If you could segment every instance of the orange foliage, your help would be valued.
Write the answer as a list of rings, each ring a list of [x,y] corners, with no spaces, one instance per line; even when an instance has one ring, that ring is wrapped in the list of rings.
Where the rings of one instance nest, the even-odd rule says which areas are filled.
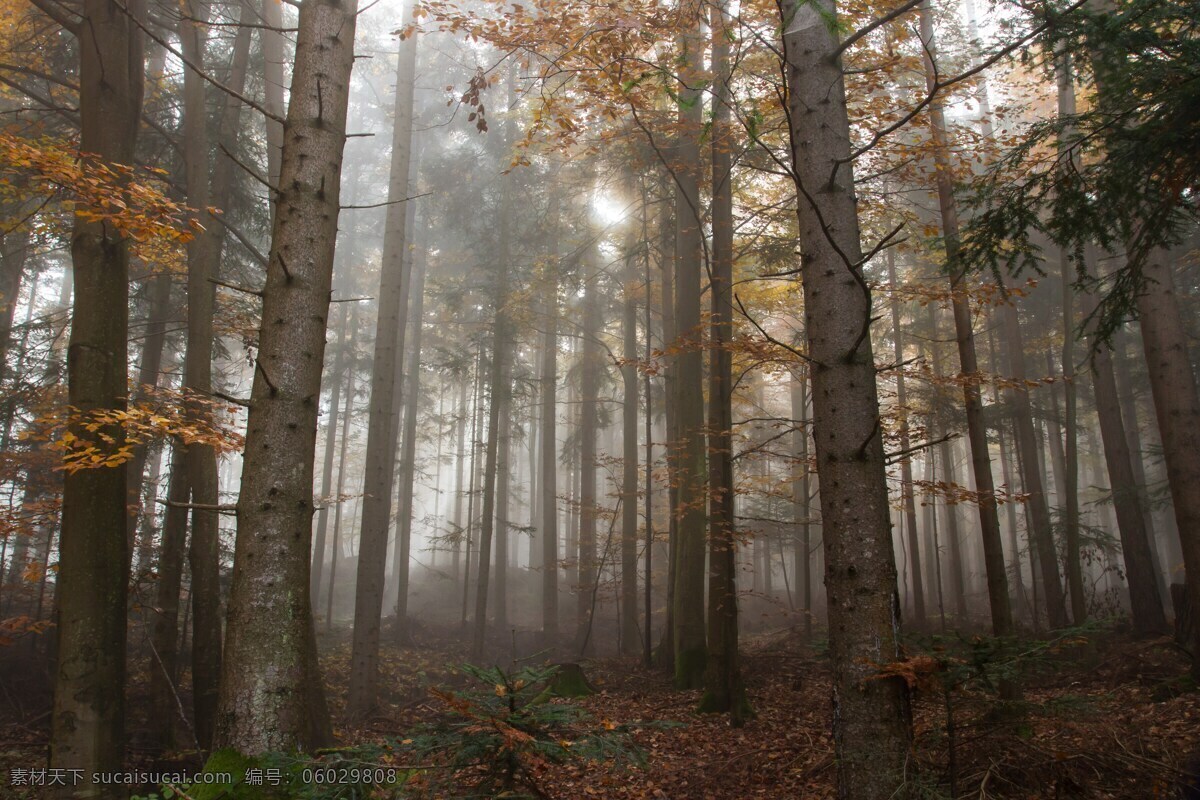
[[[48,442],[49,449],[61,452],[61,463],[55,468],[73,473],[82,469],[120,466],[133,458],[134,447],[154,440],[177,437],[187,444],[210,445],[220,452],[233,452],[241,449],[244,443],[242,436],[221,421],[222,413],[230,414],[238,409],[185,390],[181,391],[143,386],[143,398],[124,409],[100,409],[84,412],[69,406],[60,407],[36,420],[20,438]]]
[[[0,132],[0,194],[20,195],[25,209],[34,204],[35,213],[52,204],[83,219],[112,226],[119,234],[133,240],[141,260],[156,263],[175,260],[173,254],[202,228],[195,219],[188,219],[191,209],[168,198],[161,178],[163,170],[138,169],[123,165],[102,163],[90,155],[80,153],[68,143],[54,138],[25,139],[6,131]],[[34,213],[25,218],[5,221],[6,227],[30,223]],[[40,195],[42,205],[35,205]]]

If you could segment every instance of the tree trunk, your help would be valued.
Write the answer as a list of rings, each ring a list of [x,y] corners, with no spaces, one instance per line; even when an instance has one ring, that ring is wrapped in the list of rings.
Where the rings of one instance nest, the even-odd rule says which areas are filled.
[[[809,442],[808,377],[799,375],[793,369],[790,395],[792,416],[795,427],[792,445],[796,455],[792,485],[793,499],[793,521],[798,527],[798,537],[795,542],[794,571],[797,583],[797,594],[803,598],[800,606],[804,616],[803,626],[805,639],[812,639],[812,616],[811,499],[809,452]]]
[[[184,385],[199,400],[211,395],[216,277],[219,261],[217,223],[207,211],[213,202],[210,186],[208,119],[204,79],[198,71],[204,71],[205,33],[209,8],[203,1],[185,2],[186,13],[180,21],[181,47],[185,60],[196,67],[184,69],[184,149],[188,202],[204,229],[188,243],[187,317],[188,323]],[[186,455],[192,502],[192,532],[189,550],[193,628],[192,677],[196,736],[202,748],[208,748],[212,738],[220,672],[221,640],[219,538],[219,513],[211,509],[218,504],[217,452],[209,445],[188,445]],[[189,416],[201,422],[209,415],[203,402],[190,403]]]
[[[601,314],[598,283],[599,271],[596,261],[598,254],[590,247],[585,259],[580,390],[579,459],[579,492],[578,575],[576,586],[576,630],[575,649],[580,652],[590,645],[589,620],[592,607],[592,585],[597,579],[597,523],[598,509],[596,492],[597,448],[600,373],[602,369]]]
[[[51,727],[49,767],[84,770],[85,788],[66,787],[55,796],[116,797],[123,794],[118,786],[91,783],[92,772],[121,769],[124,753],[124,709],[127,591],[129,562],[127,532],[127,470],[96,467],[65,474],[57,595],[56,673]],[[129,241],[104,221],[75,216],[71,244],[76,297],[68,347],[68,404],[82,414],[125,410],[128,389],[127,358],[129,290]],[[79,79],[80,150],[107,164],[132,165],[141,111],[143,64],[141,38],[133,18],[142,11],[110,0],[84,0],[76,32],[80,62]],[[121,426],[108,426],[100,431],[112,437],[117,448],[125,441]],[[86,440],[96,435],[77,425],[74,434]]]
[[[327,547],[327,536],[330,506],[335,502],[331,496],[342,387],[345,378],[346,342],[349,319],[349,304],[342,303],[338,334],[337,348],[331,374],[332,383],[329,408],[326,424],[318,516],[311,570],[310,597],[313,603],[314,612],[321,607],[320,601]]]
[[[0,235],[0,382],[7,376],[7,356],[11,338],[14,315],[18,304],[22,277],[26,260],[30,251],[31,233],[28,226],[23,224]],[[20,207],[4,209],[6,219],[21,219],[27,211]]]
[[[668,560],[666,617],[661,640],[654,659],[658,667],[669,673],[674,673],[674,597],[678,558],[678,524],[679,520],[676,451],[679,443],[678,430],[678,387],[676,357],[667,357],[663,369],[664,393],[664,413],[666,433],[665,459],[667,471],[668,531]],[[660,221],[661,246],[663,255],[660,265],[662,276],[661,301],[662,327],[662,342],[673,343],[676,338],[675,311],[675,277],[678,259],[676,253],[678,246],[676,231],[677,226],[671,214],[663,211]]]
[[[980,528],[983,547],[993,633],[997,636],[1011,636],[1013,628],[993,478],[979,386],[974,379],[979,373],[969,301],[964,292],[962,267],[958,264],[960,232],[957,207],[954,196],[943,105],[937,97],[930,103],[931,135],[934,146],[938,202],[950,274],[953,314],[964,396],[964,401],[974,476],[979,499]],[[927,87],[931,94],[936,91],[936,49],[930,0],[923,0],[919,6],[921,38],[924,44],[924,59]],[[1008,686],[1010,695],[1016,692]]]
[[[395,639],[404,643],[408,638],[408,604],[417,428],[417,412],[421,399],[420,377],[422,336],[424,321],[424,292],[426,272],[426,254],[419,246],[407,256],[412,260],[411,310],[412,334],[410,357],[406,363],[408,373],[403,394],[405,403],[403,445],[399,481],[398,526],[393,573],[395,577],[397,589],[395,613]]]
[[[654,468],[653,447],[653,404],[650,372],[648,368],[643,375],[645,406],[645,486],[644,493],[645,545],[645,562],[643,586],[644,597],[643,663],[647,669],[653,666],[653,650],[652,617],[654,526],[653,512]],[[651,305],[652,285],[650,263],[650,238],[644,234],[643,241],[646,249],[645,262],[645,305],[644,309],[645,361],[648,366],[653,359]],[[642,186],[643,209],[647,206],[644,182]],[[643,215],[643,227],[647,221]]]
[[[371,381],[363,508],[355,598],[355,610],[347,708],[352,717],[362,718],[376,706],[379,646],[397,440],[399,431],[396,397],[402,369],[410,277],[404,257],[411,236],[407,228],[407,203],[400,202],[408,196],[411,179],[413,100],[417,45],[415,35],[400,41],[397,68],[394,123],[387,213]]]
[[[1129,352],[1127,337],[1119,334],[1114,341],[1117,357],[1112,359],[1118,384],[1119,402],[1126,436],[1130,462],[1133,473],[1138,504],[1148,540],[1151,544],[1151,554],[1156,560],[1156,582],[1162,602],[1167,603],[1170,597],[1168,585],[1171,581],[1173,569],[1183,560],[1181,554],[1170,549],[1165,555],[1165,563],[1159,561],[1158,543],[1150,499],[1148,495],[1137,401],[1134,392],[1134,384],[1129,372]],[[1177,548],[1179,537],[1164,537]]]
[[[621,372],[623,385],[622,428],[623,463],[622,488],[621,579],[621,618],[620,649],[623,654],[635,654],[639,649],[637,576],[638,560],[638,482],[639,474],[638,429],[639,395],[637,368],[638,351],[637,334],[637,304],[634,290],[637,280],[634,246],[635,242],[631,227],[626,243],[623,295],[623,344]]]
[[[338,459],[338,476],[331,551],[330,569],[326,601],[326,612],[325,627],[327,632],[332,630],[335,590],[338,562],[341,552],[342,509],[346,475],[346,461],[356,384],[353,360],[346,378],[346,395],[344,408],[342,412],[342,428]],[[356,351],[359,326],[357,304],[351,317],[349,350],[353,355]]]
[[[908,543],[914,610],[913,625],[919,629],[924,628],[927,622],[921,561],[912,474],[911,459],[908,454],[900,458],[901,472],[901,493]],[[899,285],[896,274],[894,249],[889,249],[887,253],[888,277],[892,290],[892,297],[890,301],[892,319],[896,381],[899,447],[901,453],[908,453],[910,446],[906,385],[903,371],[904,355],[904,345],[901,330],[901,311],[898,297]]]
[[[677,231],[674,291],[675,296],[676,402],[675,479],[677,483],[677,552],[673,604],[674,679],[677,688],[700,688],[706,667],[705,592],[705,545],[707,521],[707,485],[701,313],[701,278],[704,268],[702,242],[702,212],[699,186],[702,170],[699,141],[702,130],[702,97],[704,45],[700,33],[703,9],[697,0],[688,0],[681,5],[681,19],[686,31],[680,36],[680,129],[677,148],[675,210]]]
[[[149,307],[135,391],[140,399],[144,395],[145,387],[157,387],[161,370],[163,350],[166,338],[167,317],[170,312],[170,297],[173,277],[168,273],[161,273],[149,278]],[[127,465],[127,505],[130,510],[127,521],[127,539],[132,552],[140,519],[154,516],[155,510],[152,506],[142,506],[142,490],[145,468],[150,448],[143,443],[134,448],[133,457]],[[139,563],[139,572],[146,565]]]
[[[468,405],[468,388],[470,384],[467,375],[459,375],[460,384],[459,399],[457,404],[454,508],[452,525],[455,538],[452,544],[452,555],[451,564],[454,583],[456,588],[460,579],[462,544],[464,529],[463,513],[464,477],[464,467],[467,460],[466,450],[466,430],[467,416],[470,411]]]
[[[1063,328],[1062,367],[1064,402],[1064,445],[1062,479],[1065,492],[1062,502],[1065,512],[1065,538],[1067,553],[1066,567],[1068,588],[1071,599],[1072,619],[1076,625],[1082,624],[1087,615],[1082,572],[1078,488],[1077,390],[1075,380],[1075,327],[1071,265],[1067,251],[1064,247],[1060,252],[1060,278],[1062,297],[1062,324]],[[1055,64],[1059,115],[1065,117],[1073,116],[1076,112],[1073,72],[1073,66],[1068,53],[1056,53]],[[1060,144],[1060,157],[1069,145],[1065,141]]]
[[[1193,620],[1200,620],[1200,398],[1197,394],[1195,377],[1187,346],[1187,335],[1166,254],[1160,251],[1150,255],[1142,269],[1146,282],[1138,301],[1138,310],[1147,365],[1185,569],[1187,593]],[[1200,625],[1192,625],[1192,676],[1200,680]]]
[[[736,576],[735,492],[732,450],[732,353],[734,236],[731,155],[730,33],[725,1],[710,6],[714,82],[712,150],[712,243],[709,399],[708,413],[709,509],[708,660],[700,711],[729,712],[732,726],[740,728],[750,711],[740,673],[738,646],[738,610]]]
[[[825,544],[831,663],[833,668],[834,738],[840,796],[849,800],[891,798],[904,781],[912,733],[907,688],[901,679],[878,677],[877,666],[899,658],[898,625],[899,613],[883,446],[870,333],[871,301],[864,277],[850,154],[850,141],[842,67],[837,52],[835,5],[829,0],[810,5],[786,0],[781,5],[794,176],[800,198],[798,214],[808,353],[812,363],[813,419]]]
[[[186,466],[186,449],[175,441],[172,445],[167,501],[157,569],[158,579],[155,591],[155,609],[150,639],[153,659],[151,666],[150,680],[153,714],[154,740],[169,750],[174,743],[174,733],[178,712],[177,691],[180,593],[185,555],[188,511],[185,506],[190,497],[189,475]]]
[[[482,521],[478,554],[478,577],[476,590],[475,617],[472,638],[472,658],[478,662],[483,658],[488,621],[487,612],[490,572],[496,517],[496,485],[499,466],[501,436],[507,442],[508,432],[501,429],[501,419],[507,427],[507,413],[503,414],[511,398],[510,343],[513,333],[509,315],[510,265],[511,208],[509,196],[502,196],[497,199],[497,251],[494,259],[497,271],[493,300],[495,305],[493,332],[493,350],[489,380],[490,398],[488,414],[488,434],[483,475]],[[506,148],[513,140],[512,114],[508,114],[504,123],[500,146]],[[497,564],[506,565],[507,553],[497,551]],[[510,73],[509,102],[513,101],[512,77]],[[507,471],[507,446],[503,468]],[[500,501],[507,507],[507,496]],[[500,520],[507,524],[504,514]]]
[[[1138,498],[1137,485],[1130,460],[1110,350],[1105,342],[1092,340],[1091,364],[1096,405],[1105,458],[1117,521],[1135,631],[1142,635],[1153,635],[1167,631],[1163,601],[1158,592],[1150,543]]]
[[[248,420],[242,484],[238,502],[238,530],[214,745],[253,754],[274,750],[308,749],[324,744],[329,727],[316,655],[309,589],[313,504],[313,467],[320,388],[340,196],[341,166],[357,10],[356,1],[303,0],[300,8],[294,72],[282,154],[280,186],[263,300],[262,325]]]
[[[1068,621],[1052,531],[1052,525],[1041,472],[1039,468],[1039,454],[1044,452],[1038,447],[1032,417],[1032,410],[1026,378],[1024,344],[1015,305],[1010,302],[1000,309],[1008,361],[1008,377],[1018,386],[1009,390],[1008,402],[1012,410],[1016,443],[1019,455],[1023,491],[1027,496],[1026,502],[1032,524],[1030,537],[1037,551],[1041,577],[1041,588],[1046,607],[1048,623],[1053,630],[1067,627]]]
[[[468,492],[467,520],[464,535],[465,561],[462,588],[461,624],[465,628],[467,622],[471,566],[472,562],[471,535],[474,525],[478,487],[480,483],[480,473],[478,461],[482,409],[483,365],[484,348],[480,346],[474,370],[474,385],[473,389],[470,472],[470,480]]]
[[[510,508],[512,460],[511,455],[512,372],[505,375],[503,387],[498,429],[499,439],[495,496],[495,540],[494,555],[495,577],[492,603],[495,628],[500,633],[508,633],[508,575],[510,563],[509,512]]]
[[[543,647],[553,648],[558,638],[558,571],[559,567],[557,517],[557,483],[558,461],[556,423],[557,358],[558,354],[557,330],[559,313],[557,277],[553,269],[546,270],[544,298],[546,313],[542,347],[541,404],[541,467],[542,577],[542,619]]]

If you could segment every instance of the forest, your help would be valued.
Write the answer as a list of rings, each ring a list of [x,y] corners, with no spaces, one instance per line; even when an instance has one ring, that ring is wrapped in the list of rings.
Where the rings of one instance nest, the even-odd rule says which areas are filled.
[[[988,798],[1200,799],[1200,0],[0,0],[0,797],[164,800],[394,798],[984,800]]]

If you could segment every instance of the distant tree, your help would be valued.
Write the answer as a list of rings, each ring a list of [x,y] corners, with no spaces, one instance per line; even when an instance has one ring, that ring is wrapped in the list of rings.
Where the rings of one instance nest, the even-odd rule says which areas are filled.
[[[1046,7],[1044,53],[1070,53],[1077,64],[1089,64],[1097,99],[1088,108],[1031,125],[1024,140],[1002,156],[976,188],[976,211],[965,237],[964,263],[994,270],[1040,269],[1034,235],[1041,234],[1073,256],[1077,266],[1076,285],[1099,293],[1100,301],[1087,324],[1096,344],[1106,341],[1128,315],[1138,317],[1187,576],[1189,602],[1194,616],[1200,609],[1200,428],[1200,402],[1168,250],[1196,227],[1200,168],[1194,155],[1200,145],[1200,83],[1196,79],[1200,64],[1195,45],[1200,8],[1194,0],[1138,1],[1117,5],[1097,0],[1084,7]],[[1109,275],[1093,274],[1087,267],[1086,249],[1093,246],[1125,255],[1124,263]],[[1200,638],[1193,645],[1193,672],[1200,676]]]
[[[355,592],[355,607],[349,694],[350,714],[360,718],[375,708],[378,678],[380,633],[399,428],[399,403],[410,289],[409,260],[404,257],[411,240],[405,199],[409,194],[412,157],[412,124],[417,38],[410,34],[400,41],[397,67],[394,122],[383,260],[381,264],[378,309],[370,383],[370,393],[362,526]]]

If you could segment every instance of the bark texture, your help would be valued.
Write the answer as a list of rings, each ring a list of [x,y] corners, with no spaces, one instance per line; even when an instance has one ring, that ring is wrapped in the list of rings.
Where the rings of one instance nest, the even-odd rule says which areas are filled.
[[[243,478],[237,508],[238,531],[214,745],[253,754],[271,750],[310,749],[325,743],[330,729],[324,708],[309,595],[310,560],[313,514],[313,468],[320,388],[338,216],[346,116],[357,12],[356,0],[303,0],[300,8],[294,72],[282,152],[280,187],[263,301],[263,313],[247,429]]]
[[[881,429],[870,333],[871,301],[864,277],[852,172],[844,80],[835,35],[836,6],[830,1],[803,4],[787,0],[781,4],[794,175],[799,195],[798,215],[808,354],[812,362],[813,420],[826,558],[825,578],[829,611],[830,655],[833,669],[834,742],[838,768],[838,793],[848,800],[887,800],[903,785],[912,733],[907,690],[902,680],[877,678],[875,666],[898,659],[899,610]]]
[[[123,762],[126,622],[126,601],[129,565],[126,498],[128,476],[123,468],[86,469],[65,475],[57,593],[57,655],[49,762],[51,768],[83,769],[89,779],[92,772],[119,769]],[[76,298],[67,355],[69,404],[83,413],[126,408],[130,243],[107,223],[76,216],[71,242]],[[110,0],[84,0],[78,25],[80,149],[106,163],[133,164],[142,100],[143,61],[141,38],[133,18],[141,10]],[[58,797],[118,797],[120,786],[87,784],[58,791]],[[118,447],[124,440],[122,429],[105,430]],[[85,440],[95,436],[82,428],[74,432]]]

